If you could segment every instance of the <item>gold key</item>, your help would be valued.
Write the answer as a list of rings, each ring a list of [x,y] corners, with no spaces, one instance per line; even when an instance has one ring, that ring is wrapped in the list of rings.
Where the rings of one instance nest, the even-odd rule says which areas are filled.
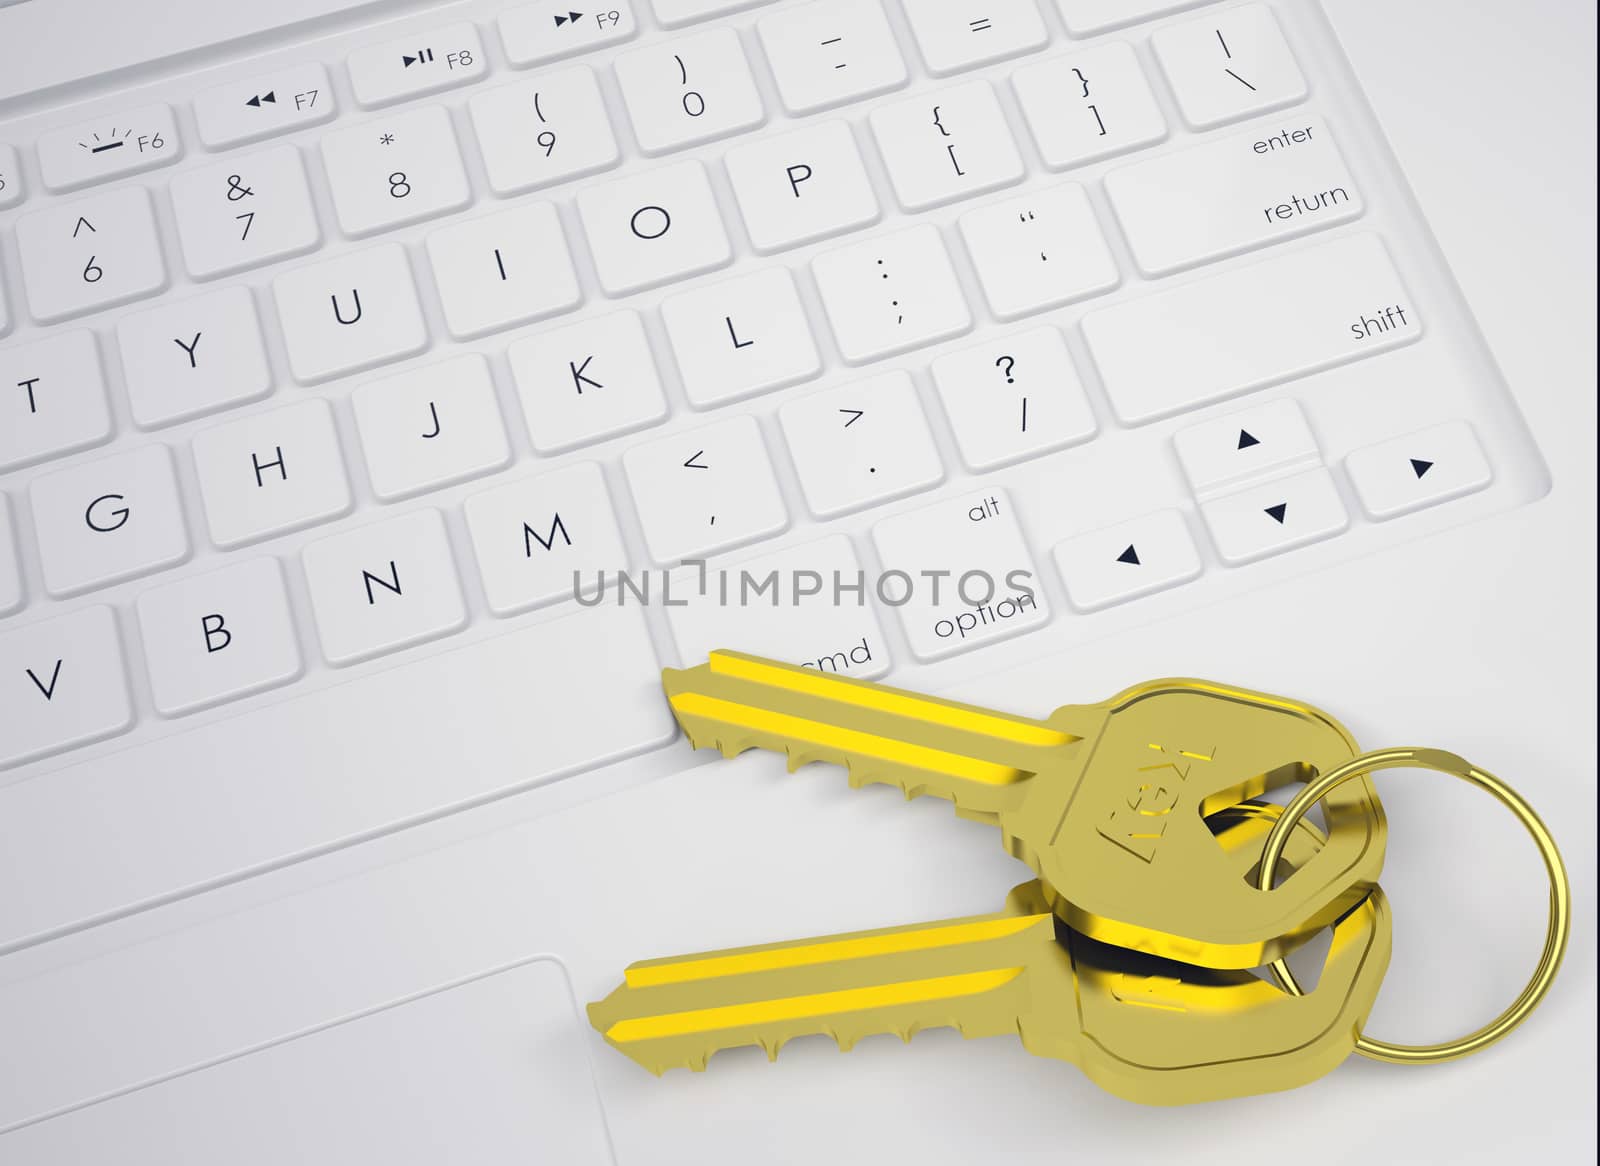
[[[1074,1062],[1095,1082],[1119,1096],[1150,1104],[1180,1104],[1292,1088],[1328,1072],[1348,1056],[1376,995],[1390,953],[1390,915],[1378,888],[1333,926],[1332,942],[1314,991],[1294,997],[1247,971],[1216,971],[1127,952],[1075,934],[1055,916],[1038,881],[1014,888],[1000,913],[636,963],[610,997],[589,1006],[590,1020],[608,1042],[654,1073],[678,1066],[702,1070],[715,1050],[758,1045],[774,1060],[785,1043],[801,1035],[827,1034],[845,1051],[866,1035],[894,1032],[907,1039],[924,1028],[955,1027],[967,1038],[1016,1034],[1032,1054]],[[1222,852],[1243,878],[1281,808],[1246,804],[1213,817]],[[1311,861],[1321,835],[1307,826],[1292,834],[1285,865]]]
[[[813,760],[844,765],[853,787],[876,781],[950,800],[961,815],[998,824],[1007,850],[1034,869],[1055,912],[1075,931],[1109,944],[1205,967],[1246,970],[1278,958],[1353,909],[1377,883],[1387,827],[1371,783],[1364,778],[1342,787],[1324,801],[1329,841],[1290,879],[1266,893],[1234,872],[1204,816],[1348,761],[1358,751],[1348,732],[1328,715],[1300,702],[1196,680],[1160,680],[1132,688],[1100,705],[1062,707],[1041,722],[721,650],[703,666],[664,672],[664,686],[676,716],[694,747],[718,747],[727,757],[755,747],[786,753],[791,771]]]

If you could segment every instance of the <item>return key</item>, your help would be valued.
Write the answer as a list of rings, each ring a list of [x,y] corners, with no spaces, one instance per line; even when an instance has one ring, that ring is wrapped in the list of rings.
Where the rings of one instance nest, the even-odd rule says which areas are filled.
[[[1353,219],[1363,213],[1363,198],[1325,123],[1319,118],[1303,117],[1270,134],[1260,129],[1115,170],[1105,178],[1106,189],[1140,270],[1147,275],[1161,275]]]

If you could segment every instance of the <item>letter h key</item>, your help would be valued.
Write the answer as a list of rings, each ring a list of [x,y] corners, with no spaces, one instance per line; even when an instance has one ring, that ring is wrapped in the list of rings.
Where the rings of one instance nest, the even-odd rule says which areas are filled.
[[[902,788],[908,798],[926,794],[951,800],[960,815],[999,825],[1005,848],[1039,874],[1043,893],[1062,922],[1094,940],[1168,959],[1217,969],[1250,969],[1282,956],[1357,906],[1377,883],[1387,828],[1375,793],[1366,779],[1347,785],[1325,802],[1328,843],[1274,890],[1262,891],[1235,869],[1209,821],[1220,811],[1349,760],[1359,751],[1349,734],[1331,717],[1299,702],[1197,680],[1159,680],[1136,686],[1099,705],[1061,707],[1044,720],[1032,720],[721,650],[697,668],[665,671],[664,684],[672,709],[694,747],[716,747],[729,757],[754,747],[786,753],[791,771],[810,761],[827,761],[846,767],[852,787],[880,781]]]

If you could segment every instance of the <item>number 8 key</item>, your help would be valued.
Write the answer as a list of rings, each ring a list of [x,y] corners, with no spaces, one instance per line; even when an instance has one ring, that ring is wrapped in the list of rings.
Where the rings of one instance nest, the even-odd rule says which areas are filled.
[[[949,799],[963,816],[998,824],[1007,850],[1034,869],[1057,916],[1095,941],[1220,970],[1254,968],[1280,957],[1351,910],[1377,882],[1387,829],[1375,792],[1365,777],[1326,799],[1327,844],[1275,890],[1261,891],[1234,868],[1206,820],[1217,811],[1347,761],[1359,752],[1348,732],[1328,715],[1300,702],[1196,680],[1158,680],[1132,688],[1099,705],[1061,707],[1044,720],[1028,719],[720,650],[704,666],[664,672],[664,687],[675,715],[694,747],[715,746],[729,757],[754,747],[786,753],[791,771],[811,761],[846,766],[852,787],[879,781],[897,786],[910,797],[927,794]]]

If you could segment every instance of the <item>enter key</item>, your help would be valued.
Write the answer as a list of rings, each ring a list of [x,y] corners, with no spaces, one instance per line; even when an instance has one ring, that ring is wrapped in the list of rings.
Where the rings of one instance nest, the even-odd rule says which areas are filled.
[[[1324,120],[1300,115],[1269,130],[1265,127],[1115,170],[1106,176],[1105,187],[1139,268],[1147,275],[1157,276],[1357,218],[1365,209],[1362,195]]]

